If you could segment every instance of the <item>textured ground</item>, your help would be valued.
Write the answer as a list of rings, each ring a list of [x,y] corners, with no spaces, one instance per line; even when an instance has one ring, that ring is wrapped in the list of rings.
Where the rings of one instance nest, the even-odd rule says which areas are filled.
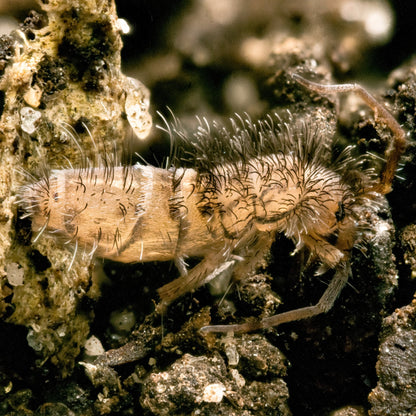
[[[353,277],[330,313],[307,321],[287,324],[276,329],[233,337],[201,336],[197,329],[213,320],[235,322],[317,302],[331,276],[314,277],[313,268],[305,268],[305,252],[292,257],[293,243],[281,237],[274,245],[268,267],[249,279],[220,305],[206,287],[173,303],[162,319],[153,312],[157,288],[177,275],[172,264],[122,265],[108,261],[94,266],[77,258],[71,271],[66,270],[72,255],[49,240],[30,245],[30,223],[19,219],[13,200],[17,185],[13,167],[34,168],[41,158],[59,166],[62,154],[75,163],[79,157],[77,147],[63,133],[63,123],[73,127],[85,152],[91,144],[85,125],[102,144],[134,136],[130,129],[147,118],[132,118],[130,102],[146,92],[129,84],[119,69],[120,61],[124,73],[141,81],[151,91],[151,108],[154,124],[162,124],[155,111],[168,114],[168,106],[191,131],[195,126],[195,114],[219,121],[246,111],[254,120],[269,111],[288,109],[296,116],[318,117],[326,132],[336,131],[340,145],[358,144],[361,151],[382,152],[385,132],[378,130],[371,112],[353,97],[317,97],[293,82],[289,74],[297,71],[313,79],[342,82],[353,79],[371,89],[382,100],[409,133],[410,143],[415,137],[416,69],[409,14],[404,4],[361,0],[321,1],[229,1],[133,2],[117,2],[118,14],[130,23],[133,31],[122,39],[125,43],[120,60],[120,37],[114,25],[116,15],[102,2],[69,2],[49,1],[41,15],[33,14],[23,27],[29,46],[17,35],[0,38],[0,68],[3,109],[0,125],[1,174],[0,415],[291,415],[416,415],[416,300],[416,235],[415,148],[411,142],[392,193],[380,205],[380,212],[368,219],[373,231],[367,233],[363,250],[355,250],[352,263]],[[150,162],[161,163],[169,153],[168,138],[154,128],[147,141],[135,141],[135,150]],[[35,109],[35,130],[30,132],[31,122],[22,123],[20,116],[22,107]],[[14,13],[22,22],[29,12],[0,4],[2,13]],[[20,52],[21,68],[8,69],[16,59],[16,47]],[[36,111],[43,115],[38,123]]]

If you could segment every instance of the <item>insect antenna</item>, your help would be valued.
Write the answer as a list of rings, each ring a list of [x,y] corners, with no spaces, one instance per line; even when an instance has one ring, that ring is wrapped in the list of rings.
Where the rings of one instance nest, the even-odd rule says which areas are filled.
[[[311,90],[326,95],[336,93],[347,93],[352,92],[358,95],[373,111],[376,119],[383,120],[393,134],[393,139],[387,147],[385,152],[386,162],[380,174],[380,178],[379,183],[366,192],[376,192],[386,194],[391,191],[391,187],[399,161],[407,145],[406,134],[400,125],[388,110],[374,98],[371,94],[358,84],[332,84],[324,85],[309,81],[297,74],[292,74],[292,76],[298,83]]]

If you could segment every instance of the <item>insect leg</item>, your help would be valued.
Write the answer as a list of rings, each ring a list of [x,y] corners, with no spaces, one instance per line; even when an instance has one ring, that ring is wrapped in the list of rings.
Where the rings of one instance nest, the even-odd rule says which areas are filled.
[[[158,293],[162,301],[162,305],[166,306],[179,297],[196,289],[206,283],[207,277],[215,273],[216,269],[224,262],[224,259],[221,252],[206,256],[200,263],[199,263],[185,274],[158,289]]]
[[[374,112],[376,118],[384,121],[393,134],[394,139],[385,151],[386,161],[385,165],[380,175],[380,182],[376,185],[370,191],[378,192],[384,194],[391,192],[391,185],[397,169],[400,158],[406,147],[406,135],[403,129],[389,111],[366,90],[358,84],[332,84],[328,85],[316,83],[305,79],[297,74],[291,75],[298,83],[311,90],[321,94],[346,93],[352,92],[358,95]]]
[[[337,266],[343,259],[344,255],[338,248],[333,245],[329,243],[323,238],[316,235],[304,235],[302,238],[304,243],[307,247],[312,248],[315,255],[323,261],[323,264],[332,268]]]
[[[247,277],[247,275],[251,273],[260,266],[264,266],[267,254],[270,253],[271,246],[274,241],[274,235],[266,233],[262,235],[257,236],[257,240],[253,242],[249,235],[247,239],[241,239],[237,248],[236,252],[244,260],[237,263],[234,269],[234,274],[233,276],[234,280],[241,280]]]
[[[181,275],[182,276],[184,276],[188,274],[187,264],[186,263],[184,258],[182,257],[178,257],[174,259],[175,264],[176,268],[177,268]]]
[[[318,303],[314,305],[293,310],[262,319],[256,322],[247,322],[242,324],[226,325],[211,325],[203,327],[199,330],[206,334],[210,332],[217,333],[225,333],[232,332],[236,333],[246,332],[273,327],[284,323],[308,318],[329,311],[336,299],[347,282],[351,271],[348,263],[343,263],[337,266],[334,276]]]

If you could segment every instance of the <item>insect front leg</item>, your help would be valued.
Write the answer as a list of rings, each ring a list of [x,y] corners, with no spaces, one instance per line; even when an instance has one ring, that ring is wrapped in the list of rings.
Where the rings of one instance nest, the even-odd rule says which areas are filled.
[[[242,257],[242,261],[235,265],[234,270],[234,279],[238,281],[244,279],[249,274],[261,266],[265,265],[266,256],[270,253],[270,249],[275,237],[275,233],[267,233],[267,232],[256,236],[255,240],[254,242],[252,236],[239,240],[239,246],[243,248],[243,250],[237,251],[238,255]]]
[[[158,291],[163,306],[167,306],[176,299],[187,293],[195,290],[210,280],[210,276],[214,277],[220,273],[221,273],[221,266],[229,264],[224,259],[223,250],[219,249],[218,251],[214,251],[210,254],[206,255],[196,266],[186,272],[186,274],[181,273],[181,276],[171,282],[164,285]],[[229,260],[233,263],[233,259]]]
[[[181,276],[185,276],[188,274],[188,270],[187,265],[185,261],[184,257],[176,257],[174,261],[176,267],[181,275]]]
[[[323,265],[330,267],[335,267],[345,257],[344,253],[321,237],[312,234],[310,235],[306,235],[302,237],[302,240],[305,245],[313,250],[314,255],[323,260]]]

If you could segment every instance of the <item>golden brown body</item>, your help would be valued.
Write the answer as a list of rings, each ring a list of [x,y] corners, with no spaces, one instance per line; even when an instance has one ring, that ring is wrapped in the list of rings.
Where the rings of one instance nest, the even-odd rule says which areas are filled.
[[[371,171],[362,170],[360,162],[347,151],[337,161],[331,161],[330,152],[317,131],[303,123],[289,127],[270,117],[255,124],[249,120],[233,125],[232,134],[222,127],[213,132],[198,130],[195,151],[209,152],[214,147],[213,159],[218,153],[219,163],[210,162],[195,169],[172,168],[167,169],[138,165],[127,167],[108,166],[52,171],[49,176],[21,188],[21,199],[32,219],[34,229],[48,230],[83,248],[88,253],[123,262],[176,260],[181,276],[158,290],[165,305],[181,295],[202,285],[221,272],[225,266],[232,267],[234,280],[243,278],[264,260],[277,233],[283,233],[294,241],[297,249],[306,246],[324,266],[336,269],[334,278],[318,304],[267,318],[256,325],[210,326],[207,331],[249,330],[311,316],[329,309],[348,278],[349,272],[348,258],[350,251],[361,237],[357,219],[364,208],[373,209],[375,192],[385,193],[389,191],[399,157],[404,148],[404,133],[390,114],[359,86],[322,86],[299,79],[302,84],[321,92],[356,91],[381,115],[396,137],[379,180]],[[185,266],[186,257],[198,257],[203,259],[189,272]],[[259,136],[270,151],[263,155],[255,143]],[[232,154],[246,152],[240,160]],[[220,158],[229,152],[229,161]]]

